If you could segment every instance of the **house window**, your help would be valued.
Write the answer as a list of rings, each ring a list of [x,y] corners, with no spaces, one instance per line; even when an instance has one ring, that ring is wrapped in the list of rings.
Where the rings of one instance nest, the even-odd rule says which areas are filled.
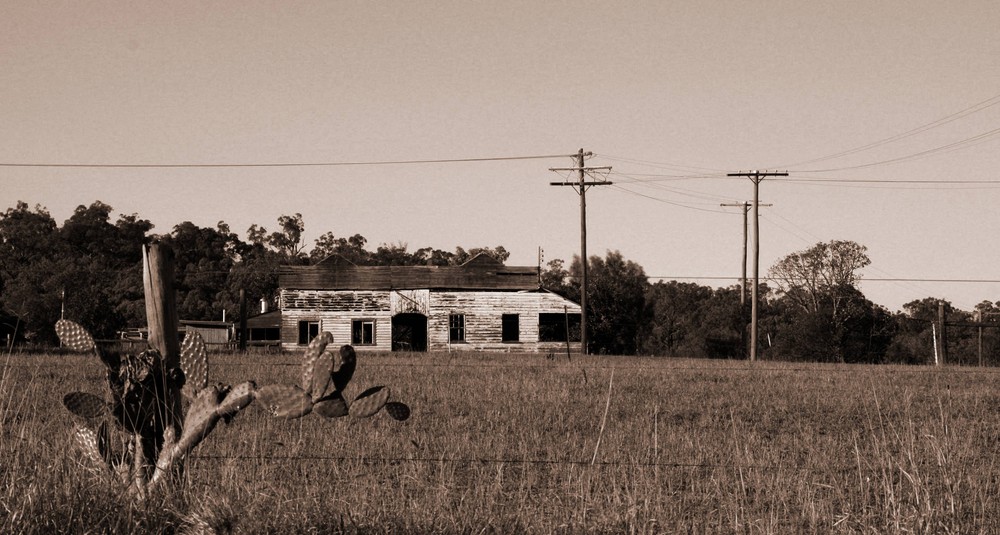
[[[298,321],[298,345],[308,345],[313,339],[319,335],[320,329],[320,325],[319,321]]]
[[[451,314],[449,317],[449,342],[465,342],[465,314]]]
[[[566,342],[567,340],[576,342],[580,341],[580,314],[548,313],[539,313],[539,341],[544,342]]]
[[[502,314],[502,342],[519,342],[519,314]]]
[[[357,345],[375,345],[375,320],[371,319],[361,319],[359,320],[352,320],[352,344]]]

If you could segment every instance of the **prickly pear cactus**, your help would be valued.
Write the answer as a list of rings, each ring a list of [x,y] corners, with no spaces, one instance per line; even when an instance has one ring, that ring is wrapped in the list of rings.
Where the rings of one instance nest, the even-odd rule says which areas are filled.
[[[180,368],[167,368],[158,352],[150,348],[133,356],[100,351],[88,332],[76,323],[60,319],[55,328],[64,346],[77,351],[96,353],[105,365],[109,401],[91,393],[73,392],[64,396],[63,404],[78,420],[73,436],[94,471],[119,478],[140,494],[156,485],[179,466],[188,453],[209,434],[220,418],[227,422],[256,398],[256,385],[250,381],[231,387],[227,385],[207,386],[208,366],[204,342],[198,332],[187,335],[181,349]],[[171,392],[182,391],[191,402],[185,415],[173,414]]]
[[[385,407],[392,407],[386,412],[393,418],[401,421],[410,417],[410,408],[401,402],[390,402],[390,388],[383,386],[376,386],[363,391],[349,404],[344,397],[344,391],[354,374],[357,364],[357,356],[353,346],[343,345],[336,356],[327,350],[327,346],[334,341],[331,333],[324,332],[312,340],[304,353],[300,385],[275,384],[263,387],[257,392],[262,404],[276,417],[291,419],[305,416],[312,412],[326,418],[336,418],[350,415],[357,418],[372,417]]]
[[[348,404],[343,394],[357,367],[357,356],[352,346],[344,345],[335,356],[326,347],[334,341],[330,332],[317,336],[305,351],[299,385],[269,385],[259,388],[252,380],[236,385],[208,385],[209,366],[204,341],[197,332],[188,334],[181,345],[180,368],[169,368],[157,350],[149,349],[133,356],[101,351],[87,330],[75,323],[61,319],[55,327],[65,347],[78,351],[95,353],[105,365],[109,400],[91,393],[72,392],[64,396],[63,405],[78,419],[72,436],[83,452],[82,458],[93,472],[116,478],[127,485],[137,495],[144,496],[182,466],[185,458],[222,420],[227,423],[258,397],[274,416],[291,419],[314,412],[326,418],[344,417],[369,418],[383,409],[395,420],[407,420],[411,409],[403,403],[390,400],[390,388],[383,386],[369,387]],[[185,414],[173,414],[181,406],[172,396],[179,391],[189,401]]]

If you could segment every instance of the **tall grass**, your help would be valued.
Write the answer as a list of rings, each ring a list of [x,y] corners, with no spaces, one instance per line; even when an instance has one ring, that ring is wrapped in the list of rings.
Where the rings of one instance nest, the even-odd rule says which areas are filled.
[[[72,389],[103,393],[103,376],[97,359],[75,356],[12,356],[5,362],[0,381],[0,532],[235,532],[642,533],[676,532],[807,533],[1000,533],[999,469],[994,458],[1000,434],[1000,396],[993,386],[998,373],[981,369],[845,366],[596,357],[548,360],[541,356],[466,354],[361,354],[351,394],[378,383],[392,386],[393,396],[414,408],[410,420],[399,423],[381,414],[370,420],[306,418],[290,421],[271,419],[254,406],[211,435],[188,461],[184,478],[163,494],[139,504],[82,471],[69,435],[72,418],[58,403]],[[213,355],[212,381],[295,382],[299,374],[298,355]]]

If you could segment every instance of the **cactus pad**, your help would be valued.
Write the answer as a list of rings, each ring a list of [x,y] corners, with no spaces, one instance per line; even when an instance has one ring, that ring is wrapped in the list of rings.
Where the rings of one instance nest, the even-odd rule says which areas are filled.
[[[252,381],[248,381],[237,385],[230,390],[214,412],[224,418],[230,417],[254,401],[256,394],[256,384]]]
[[[75,351],[83,352],[96,351],[96,345],[91,335],[83,327],[76,323],[68,320],[59,320],[56,324],[56,333],[62,343],[67,347]]]
[[[337,392],[316,402],[313,407],[313,411],[321,416],[328,418],[335,418],[347,416],[349,413],[348,405],[340,393]]]
[[[316,386],[320,387],[320,390],[325,389],[325,382],[329,380],[329,364],[324,364],[324,359],[326,346],[333,341],[333,335],[328,332],[323,332],[314,338],[310,343],[305,351],[302,371],[301,386],[307,395],[311,395],[315,392]],[[319,396],[313,396],[312,400],[318,399]]]
[[[311,395],[314,404],[338,392],[333,381],[334,367],[337,359],[331,351],[327,350],[317,362],[317,366],[313,376],[313,381]]]
[[[353,376],[357,362],[356,353],[353,347],[349,345],[343,345],[339,351],[339,358],[336,363],[334,370],[331,374],[331,378],[337,391],[343,392]]]
[[[298,418],[311,412],[313,404],[311,399],[304,390],[295,386],[277,384],[279,385],[267,385],[257,390],[257,396],[272,415],[288,419]]]
[[[388,387],[382,386],[376,386],[368,389],[363,392],[350,404],[349,411],[351,416],[359,418],[366,418],[372,416],[382,409],[388,400],[390,392]]]
[[[92,394],[81,392],[73,392],[64,396],[63,401],[64,406],[72,413],[87,420],[94,420],[110,414],[110,407],[104,400],[97,396]]]
[[[385,409],[389,416],[398,421],[404,421],[408,419],[410,415],[410,408],[404,403],[394,401],[385,403]]]
[[[76,426],[73,436],[75,441],[82,451],[84,457],[88,459],[92,466],[90,468],[106,467],[105,460],[100,450],[99,445],[98,433],[92,429],[82,426]]]
[[[183,394],[190,399],[194,399],[199,391],[207,386],[208,376],[208,366],[206,346],[202,337],[196,330],[186,333],[181,345],[180,363],[184,374]]]

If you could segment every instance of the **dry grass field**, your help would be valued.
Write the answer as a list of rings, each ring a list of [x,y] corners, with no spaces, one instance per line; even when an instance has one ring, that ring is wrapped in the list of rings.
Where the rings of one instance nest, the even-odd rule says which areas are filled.
[[[104,395],[102,368],[96,358],[73,355],[16,355],[0,358],[0,533],[128,532],[354,533],[1000,533],[1000,393],[995,369],[822,365],[667,359],[465,354],[360,354],[352,391],[383,383],[414,410],[408,422],[397,422],[380,413],[370,420],[306,418],[290,421],[273,419],[254,406],[209,436],[189,460],[184,478],[168,492],[138,503],[85,472],[70,435],[73,417],[60,404],[61,397],[74,389]],[[299,355],[217,355],[212,355],[211,381],[296,382]]]

